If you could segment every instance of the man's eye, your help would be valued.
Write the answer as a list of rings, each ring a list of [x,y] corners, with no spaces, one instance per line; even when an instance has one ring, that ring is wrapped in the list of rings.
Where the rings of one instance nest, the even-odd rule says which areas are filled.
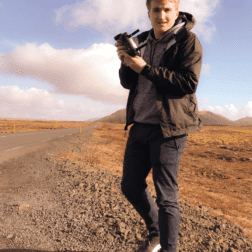
[[[159,9],[154,9],[154,12],[159,12]]]
[[[169,9],[165,9],[165,12],[169,12],[171,10]]]

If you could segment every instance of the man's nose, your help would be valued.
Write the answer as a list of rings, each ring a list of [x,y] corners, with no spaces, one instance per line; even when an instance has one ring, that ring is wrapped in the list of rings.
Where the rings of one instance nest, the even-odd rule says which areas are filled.
[[[165,11],[160,11],[159,13],[159,17],[162,21],[165,17]]]

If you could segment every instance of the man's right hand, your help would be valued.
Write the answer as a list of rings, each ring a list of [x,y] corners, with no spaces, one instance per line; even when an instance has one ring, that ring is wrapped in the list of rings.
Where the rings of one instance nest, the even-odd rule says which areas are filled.
[[[115,42],[115,46],[117,47],[117,53],[120,60],[123,64],[125,64],[124,59],[126,53],[127,55],[127,49],[122,43],[120,40],[117,40],[116,44]]]

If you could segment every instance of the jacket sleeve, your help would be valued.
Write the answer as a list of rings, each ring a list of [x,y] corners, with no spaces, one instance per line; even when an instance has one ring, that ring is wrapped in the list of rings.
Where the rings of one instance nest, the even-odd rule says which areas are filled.
[[[197,87],[200,75],[201,68],[202,64],[202,47],[199,41],[195,35],[191,33],[183,44],[179,47],[176,55],[175,66],[171,67],[165,66],[166,60],[169,61],[169,59],[164,59],[164,66],[155,67],[148,65],[142,70],[141,74],[154,83],[158,89],[172,96],[183,96],[186,94],[192,94],[196,92]],[[169,55],[166,56],[169,57]]]
[[[121,65],[121,66],[119,70],[119,76],[121,85],[126,89],[130,89],[132,84],[137,77],[138,73],[137,73],[131,69],[132,68],[126,66],[122,64]]]

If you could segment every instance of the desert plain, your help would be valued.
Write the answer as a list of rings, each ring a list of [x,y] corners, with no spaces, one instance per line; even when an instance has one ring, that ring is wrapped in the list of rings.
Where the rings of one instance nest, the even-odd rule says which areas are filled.
[[[199,208],[208,209],[213,216],[221,217],[233,223],[237,224],[243,229],[244,233],[252,239],[252,127],[216,126],[205,126],[202,130],[196,133],[189,134],[187,141],[186,147],[181,159],[179,171],[179,198],[186,202]],[[114,174],[121,175],[122,173],[123,156],[128,134],[124,129],[124,124],[119,124],[102,122],[93,130],[92,140],[82,145],[85,152],[57,153],[58,157],[68,159],[74,162],[83,163],[87,163],[94,168],[102,167],[108,170]],[[50,121],[16,120],[0,120],[0,133],[12,133],[15,124],[15,132],[24,131],[31,131],[45,129],[82,127],[91,125],[95,122],[70,122]],[[147,180],[151,193],[155,194],[151,173],[150,173]]]
[[[0,117],[0,133],[8,133],[23,132],[40,130],[57,129],[73,128],[80,127],[84,127],[89,126],[93,124],[93,122],[82,122],[62,121],[56,121],[36,120],[21,120],[23,119],[18,120],[12,119],[13,120],[5,119],[1,119]]]

